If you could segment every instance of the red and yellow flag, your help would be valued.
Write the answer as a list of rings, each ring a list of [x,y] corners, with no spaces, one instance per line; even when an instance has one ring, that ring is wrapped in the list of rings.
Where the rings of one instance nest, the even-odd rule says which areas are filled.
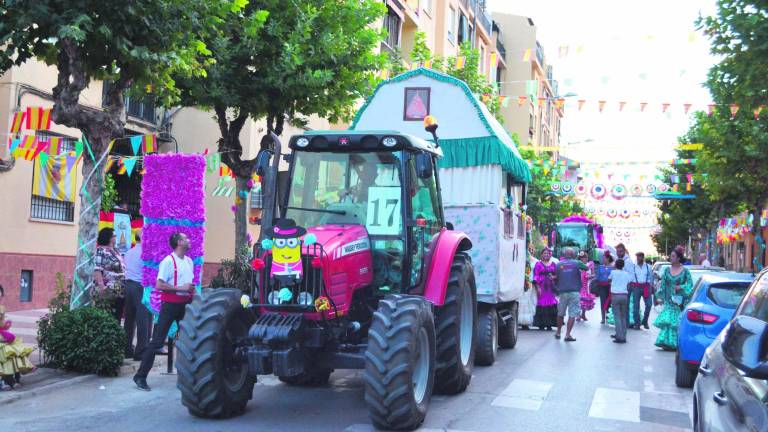
[[[144,154],[153,153],[157,152],[157,148],[156,135],[145,135],[142,141],[143,151]]]
[[[730,107],[731,118],[733,119],[735,117],[739,110],[739,105],[737,104],[731,104]]]
[[[518,106],[522,106],[527,100],[527,96],[519,96],[518,99]]]
[[[25,112],[18,112],[14,114],[13,118],[10,132],[13,133],[17,133],[21,130],[26,114]]]
[[[223,164],[221,165],[220,166],[220,176],[223,177],[228,177],[226,176],[232,177],[233,175],[232,170],[228,167]]]
[[[565,99],[563,98],[558,98],[555,103],[556,107],[558,110],[562,110],[564,106],[565,102]]]
[[[51,137],[49,142],[48,153],[51,156],[58,156],[61,152],[61,138],[59,137]]]
[[[14,150],[13,154],[14,158],[23,158],[26,160],[31,160],[31,157],[35,149],[36,143],[36,137],[32,135],[28,135],[23,137],[18,147]]]
[[[587,100],[578,100],[578,110],[581,111],[586,101]]]
[[[598,105],[599,111],[600,112],[602,113],[604,109],[606,102],[607,101],[602,100],[600,101],[598,101]]]
[[[32,130],[46,130],[50,129],[51,121],[51,108],[33,107],[28,107],[26,114],[27,129]]]

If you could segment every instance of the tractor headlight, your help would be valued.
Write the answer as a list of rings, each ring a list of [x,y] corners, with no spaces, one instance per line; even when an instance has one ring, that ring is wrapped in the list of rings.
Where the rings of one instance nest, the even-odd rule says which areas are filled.
[[[385,146],[390,147],[394,147],[397,143],[397,139],[394,137],[389,136],[384,138],[383,137],[382,144]]]
[[[314,299],[312,295],[310,293],[306,292],[301,292],[303,293],[300,293],[297,300],[298,304],[306,306],[310,306],[314,304]]]
[[[299,137],[296,141],[296,145],[303,148],[308,146],[309,144],[309,139],[305,137]]]
[[[278,290],[274,290],[269,293],[269,294],[267,298],[268,303],[271,304],[276,305],[280,304],[280,300]]]

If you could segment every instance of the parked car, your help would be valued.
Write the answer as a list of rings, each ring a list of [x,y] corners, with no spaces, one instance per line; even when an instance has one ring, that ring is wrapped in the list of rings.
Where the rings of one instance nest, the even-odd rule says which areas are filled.
[[[698,432],[745,431],[768,431],[768,359],[766,355],[768,336],[768,270],[763,270],[756,278],[741,301],[731,321],[707,350],[702,360],[694,387],[693,412],[694,430]]]
[[[652,268],[653,280],[653,284],[654,292],[659,288],[659,284],[661,279],[661,275],[663,274],[663,270],[672,264],[669,262],[664,262],[660,261],[653,264]]]
[[[676,357],[676,375],[675,382],[678,387],[692,387],[696,377],[699,365],[706,349],[717,337],[730,320],[735,310],[755,276],[749,273],[724,272],[703,273],[696,284],[690,301],[681,315],[680,323],[678,331],[678,349]]]

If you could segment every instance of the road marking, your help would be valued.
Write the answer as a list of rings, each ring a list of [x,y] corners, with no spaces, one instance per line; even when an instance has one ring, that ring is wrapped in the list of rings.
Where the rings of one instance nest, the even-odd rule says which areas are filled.
[[[640,422],[640,396],[639,392],[605,388],[597,388],[589,411],[589,417],[636,422]]]
[[[493,400],[492,405],[504,407],[535,411],[539,410],[553,385],[552,383],[547,382],[519,379],[514,379],[502,393]]]
[[[643,367],[644,372],[649,373],[653,373],[653,367],[649,365]]]
[[[654,392],[655,390],[655,385],[653,381],[649,379],[645,379],[644,382],[644,392]]]

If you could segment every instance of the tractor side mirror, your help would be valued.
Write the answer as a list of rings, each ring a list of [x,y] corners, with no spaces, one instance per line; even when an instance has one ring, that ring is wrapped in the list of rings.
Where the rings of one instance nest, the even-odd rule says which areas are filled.
[[[433,177],[433,160],[430,154],[424,153],[417,153],[416,156],[416,172],[418,177],[422,179],[427,179]]]
[[[273,154],[270,150],[264,149],[259,151],[256,157],[256,162],[255,166],[256,174],[259,176],[264,176],[266,172],[270,165],[270,161]]]

